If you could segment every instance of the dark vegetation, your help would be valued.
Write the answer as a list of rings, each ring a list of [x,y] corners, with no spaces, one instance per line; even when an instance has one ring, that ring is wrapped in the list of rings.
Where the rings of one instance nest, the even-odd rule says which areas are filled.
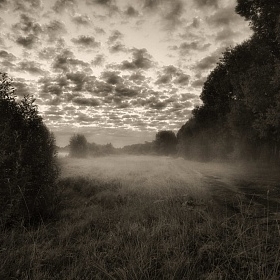
[[[109,143],[105,145],[100,145],[93,142],[94,143],[89,143],[86,138],[83,134],[75,134],[70,138],[69,149],[69,155],[72,157],[83,158],[89,156],[104,156],[109,155],[116,154],[118,150],[116,148],[115,149],[111,143]]]
[[[103,156],[117,154],[141,154],[164,155],[175,155],[177,152],[177,139],[175,133],[172,131],[159,131],[156,135],[156,139],[151,142],[146,142],[143,144],[136,144],[125,146],[120,149],[115,148],[111,143],[104,145],[99,145],[95,143],[88,143],[85,136],[81,134],[75,134],[70,138],[69,151],[70,149],[69,155],[72,157],[81,157],[81,158],[89,156]]]
[[[279,226],[276,222],[271,225],[268,217],[261,221],[255,222],[260,213],[250,204],[245,204],[232,196],[232,206],[240,211],[234,214],[227,213],[218,208],[218,204],[212,200],[203,201],[195,196],[190,196],[186,188],[179,185],[173,185],[168,194],[157,194],[149,195],[139,188],[123,191],[122,186],[118,181],[106,182],[88,178],[64,178],[60,183],[60,187],[63,191],[63,209],[59,214],[59,219],[48,224],[43,224],[38,228],[33,228],[28,231],[23,227],[12,232],[12,234],[0,235],[1,248],[0,279],[43,279],[47,280],[86,279],[129,279],[133,280],[182,279],[258,279],[266,280],[280,278],[279,240]]]
[[[209,75],[205,83],[200,97],[203,104],[193,110],[192,118],[179,130],[177,137],[179,142],[178,149],[180,154],[190,158],[209,160],[215,158],[263,161],[272,163],[280,161],[280,63],[280,23],[279,19],[280,9],[279,1],[275,0],[270,1],[262,0],[239,0],[235,11],[249,21],[254,33],[252,38],[237,46],[226,51],[214,70]]]
[[[9,224],[20,223],[27,224],[34,223],[53,215],[58,202],[57,197],[56,180],[58,176],[58,170],[55,157],[56,153],[55,148],[55,139],[44,124],[34,104],[34,99],[30,97],[25,97],[22,101],[17,101],[11,81],[6,74],[1,74],[0,85],[0,181],[0,225],[5,226]]]

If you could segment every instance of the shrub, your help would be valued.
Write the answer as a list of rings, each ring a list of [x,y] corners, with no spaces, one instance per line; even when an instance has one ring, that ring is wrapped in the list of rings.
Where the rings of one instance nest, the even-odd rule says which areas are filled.
[[[81,157],[86,157],[88,152],[88,144],[85,136],[81,134],[74,134],[70,139],[70,156],[74,157],[78,157],[83,158]]]
[[[58,170],[56,160],[55,139],[44,124],[42,119],[38,114],[37,108],[34,104],[35,99],[27,96],[20,101],[17,101],[11,82],[7,75],[0,73],[0,178],[0,221],[2,226],[16,222],[30,223],[37,222],[53,214],[55,210],[57,202],[57,197],[56,180],[58,176]]]

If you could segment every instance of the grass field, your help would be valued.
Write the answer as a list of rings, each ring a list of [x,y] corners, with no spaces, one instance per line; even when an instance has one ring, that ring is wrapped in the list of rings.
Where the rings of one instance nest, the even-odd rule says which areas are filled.
[[[268,189],[273,192],[277,183],[267,172],[245,171],[243,166],[229,166],[218,163],[203,163],[191,162],[178,158],[143,156],[114,156],[88,159],[61,159],[62,174],[59,182],[62,194],[61,210],[56,219],[35,228],[26,228],[22,226],[16,229],[1,230],[0,267],[0,279],[162,279],[280,279],[280,231],[275,208],[272,216],[268,205],[264,205],[248,197],[248,193],[243,194],[239,191],[240,183],[250,182],[250,189],[254,186],[268,195]]]

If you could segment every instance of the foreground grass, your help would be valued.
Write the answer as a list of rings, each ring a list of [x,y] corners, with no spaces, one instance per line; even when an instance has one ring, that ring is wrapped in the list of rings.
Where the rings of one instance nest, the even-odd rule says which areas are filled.
[[[187,193],[183,187],[174,185],[167,196],[160,194],[156,195],[131,189],[124,189],[119,181],[99,181],[91,178],[74,177],[62,179],[60,183],[63,197],[61,210],[56,221],[33,228],[2,229],[0,237],[0,279],[145,279],[280,279],[279,233],[278,224],[265,219],[261,221],[255,217],[260,213],[255,213],[249,204],[245,205],[237,198],[233,202],[239,210],[235,213],[227,212],[222,213],[212,200],[202,200]]]

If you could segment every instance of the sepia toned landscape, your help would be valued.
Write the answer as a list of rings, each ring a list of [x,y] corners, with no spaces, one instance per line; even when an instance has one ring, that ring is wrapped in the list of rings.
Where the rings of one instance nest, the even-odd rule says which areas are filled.
[[[280,279],[280,18],[279,0],[84,0],[1,0],[0,8],[0,280],[93,280],[97,279],[128,280],[225,280],[248,279],[273,280]]]

